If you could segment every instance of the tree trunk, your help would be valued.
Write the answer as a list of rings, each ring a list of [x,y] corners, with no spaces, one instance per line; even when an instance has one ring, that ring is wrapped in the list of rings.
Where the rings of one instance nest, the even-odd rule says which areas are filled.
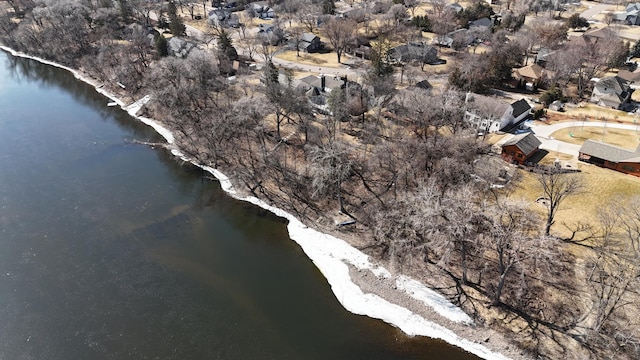
[[[462,277],[462,284],[466,285],[467,283],[467,273],[466,252],[466,245],[464,240],[463,240],[461,241],[460,242],[461,257]]]

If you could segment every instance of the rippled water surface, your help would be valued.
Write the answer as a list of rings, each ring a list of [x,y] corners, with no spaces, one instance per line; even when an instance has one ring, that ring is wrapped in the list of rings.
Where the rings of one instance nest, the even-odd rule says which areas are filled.
[[[108,100],[66,72],[28,60],[11,57],[0,51],[0,359],[427,359],[469,359],[476,358],[446,344],[423,338],[408,338],[394,328],[376,320],[350,314],[340,306],[323,277],[295,244],[288,239],[284,222],[266,212],[224,196],[216,182],[204,180],[200,170],[177,161],[162,150],[133,144],[128,140],[161,141],[157,134],[119,109],[106,106]]]

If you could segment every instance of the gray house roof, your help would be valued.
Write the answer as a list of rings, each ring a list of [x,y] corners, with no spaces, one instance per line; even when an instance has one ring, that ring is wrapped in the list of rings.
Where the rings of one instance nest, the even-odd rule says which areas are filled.
[[[485,18],[480,19],[470,22],[469,25],[470,29],[471,27],[484,28],[488,28],[492,26],[493,25],[493,21],[490,19],[485,17]]]
[[[320,38],[316,35],[312,33],[304,32],[306,33],[303,33],[300,39],[300,41],[309,42],[309,43],[318,42],[320,41]]]
[[[592,102],[601,102],[611,107],[618,108],[629,100],[633,92],[628,81],[618,76],[610,76],[601,79],[595,83],[592,95]]]
[[[610,76],[601,79],[596,83],[594,87],[599,90],[604,92],[607,91],[612,91],[617,94],[621,94],[625,91],[628,90],[628,86],[627,81],[622,78],[618,76]]]
[[[396,60],[402,62],[408,62],[413,60],[417,60],[425,63],[429,63],[433,62],[437,60],[437,50],[433,47],[424,43],[410,42],[410,43],[398,46],[390,50],[390,55]]]
[[[582,146],[579,151],[582,154],[586,154],[598,158],[612,162],[640,162],[640,146],[634,151],[625,149],[612,145],[592,140],[587,140]]]
[[[344,78],[322,75],[322,74],[318,76],[314,75],[309,75],[299,79],[297,82],[297,87],[301,88],[305,91],[312,89],[317,89],[317,92],[324,92],[336,88],[345,86],[346,79]],[[323,85],[323,79],[324,77],[324,88]]]
[[[186,57],[191,50],[196,46],[178,37],[173,37],[168,40],[167,45],[169,54],[178,57],[182,58]]]
[[[515,145],[519,149],[525,154],[528,155],[537,150],[541,143],[535,136],[532,132],[516,135],[504,143],[502,146],[508,146]]]
[[[454,40],[461,39],[466,45],[470,44],[476,40],[476,37],[468,29],[462,28],[451,32],[445,35],[435,37],[432,43],[438,45],[450,47],[453,45]]]
[[[636,10],[640,10],[640,3],[630,3],[632,4],[628,4],[626,8],[626,11],[629,12]]]
[[[513,110],[512,114],[514,118],[517,118],[523,114],[526,113],[530,112],[532,108],[525,99],[521,99],[511,104],[511,106]]]
[[[449,4],[445,6],[445,9],[450,9],[456,12],[457,13],[461,12],[463,9],[463,7],[458,3],[452,3],[454,4]]]

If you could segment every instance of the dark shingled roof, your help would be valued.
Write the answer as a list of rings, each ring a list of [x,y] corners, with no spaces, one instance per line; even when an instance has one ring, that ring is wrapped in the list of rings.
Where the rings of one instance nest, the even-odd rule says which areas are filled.
[[[585,154],[612,162],[640,162],[640,146],[634,151],[625,149],[612,145],[592,140],[587,140],[582,146],[579,151],[581,154]]]
[[[491,19],[484,17],[486,18],[478,19],[469,23],[470,27],[474,26],[481,27],[489,27],[493,25],[493,23]]]
[[[628,88],[628,81],[618,76],[608,76],[610,77],[605,77],[600,80],[593,86],[603,92],[607,91],[609,89],[613,89],[614,92],[619,95],[624,93]]]
[[[527,156],[534,152],[541,144],[540,139],[539,141],[532,132],[520,134],[514,136],[503,144],[502,147],[514,145],[523,152]]]
[[[513,109],[513,114],[512,114],[514,118],[518,118],[518,117],[526,112],[528,112],[532,109],[525,99],[521,99],[511,104],[511,106]]]

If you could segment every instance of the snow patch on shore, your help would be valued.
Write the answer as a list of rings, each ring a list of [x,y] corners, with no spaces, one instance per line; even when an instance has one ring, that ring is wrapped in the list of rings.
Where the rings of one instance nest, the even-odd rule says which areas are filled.
[[[196,164],[209,172],[219,180],[222,189],[236,199],[247,201],[288,220],[288,231],[291,239],[298,243],[306,254],[324,275],[336,297],[347,310],[355,314],[364,315],[382,320],[397,327],[410,336],[420,335],[442,340],[487,360],[508,360],[506,356],[492,351],[482,345],[460,337],[451,330],[427,320],[405,308],[401,307],[373,294],[366,294],[351,280],[348,263],[361,270],[369,270],[381,278],[391,278],[390,272],[384,268],[371,263],[367,255],[356,249],[343,240],[308,227],[291,214],[281,209],[274,207],[255,197],[241,197],[233,187],[228,177],[216,169]],[[401,275],[396,281],[396,286],[414,298],[433,308],[436,312],[452,321],[471,325],[472,321],[467,315],[440,295],[417,281]],[[83,76],[72,69],[50,61],[28,55],[0,45],[0,48],[16,56],[32,59],[42,63],[64,69],[74,74],[76,78],[94,86],[98,92],[116,102],[132,116],[152,127],[172,145],[175,141],[173,133],[152,119],[137,116],[136,114],[151,97],[147,96],[128,106],[90,79]],[[171,153],[187,162],[193,161],[175,148]]]
[[[434,309],[439,314],[444,317],[453,321],[470,325],[473,324],[473,319],[458,307],[453,304],[440,294],[429,288],[420,282],[403,275],[401,275],[396,280],[396,284],[397,288],[406,292],[411,297]]]

